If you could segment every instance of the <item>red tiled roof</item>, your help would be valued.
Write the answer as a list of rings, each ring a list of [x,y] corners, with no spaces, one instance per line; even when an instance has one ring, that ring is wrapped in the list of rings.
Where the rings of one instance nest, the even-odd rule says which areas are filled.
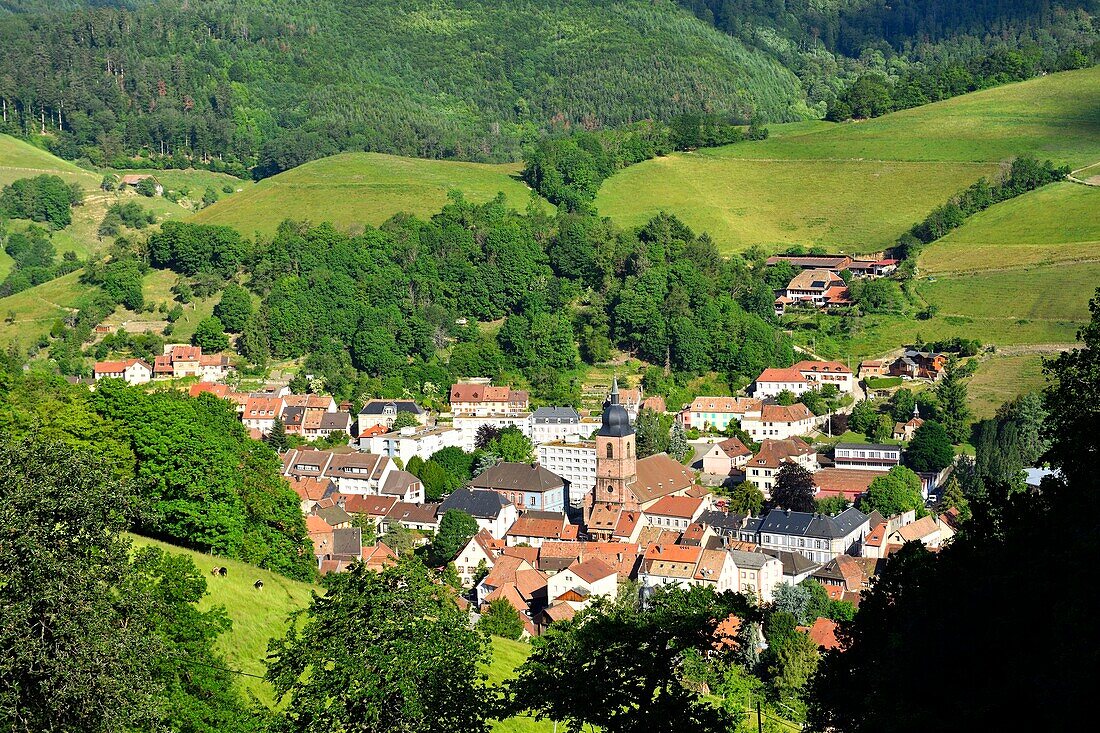
[[[599,558],[591,558],[583,561],[578,561],[569,566],[569,570],[586,583],[593,583],[616,573],[615,569]]]
[[[855,501],[860,495],[866,492],[871,482],[876,478],[882,476],[882,472],[877,471],[837,468],[826,468],[818,471],[813,474],[814,483],[818,490],[819,498],[826,498],[830,496],[843,496],[851,501]]]
[[[755,381],[756,383],[767,382],[780,382],[791,383],[806,382],[807,380],[799,371],[792,368],[767,368],[762,371]]]
[[[792,423],[814,418],[813,414],[803,403],[797,403],[787,406],[772,404],[764,405],[762,409],[761,417],[761,421],[772,422]]]
[[[128,368],[139,363],[151,370],[152,368],[148,363],[141,359],[134,358],[125,360],[96,362],[94,366],[94,371],[96,374],[105,373],[114,373],[123,372]]]
[[[189,396],[196,397],[200,394],[205,393],[209,393],[221,398],[226,398],[230,393],[230,389],[227,385],[209,382],[200,382],[193,385],[189,388]]]
[[[693,412],[724,413],[742,414],[759,410],[762,404],[760,400],[743,397],[721,397],[699,396],[694,399],[688,409]]]
[[[886,537],[887,524],[885,522],[881,522],[872,529],[864,539],[864,546],[881,547]]]
[[[684,496],[665,496],[644,512],[647,514],[692,519],[702,503],[702,499]]]
[[[521,513],[506,534],[513,536],[534,537],[548,539],[562,539],[566,522],[564,514],[558,519],[535,517]]]
[[[798,627],[807,631],[810,638],[820,648],[827,650],[839,648],[841,645],[836,635],[837,623],[830,619],[822,617],[818,617],[811,627]]]
[[[333,531],[333,527],[316,515],[307,515],[306,518],[307,532],[312,535],[313,534],[329,533]]]
[[[664,453],[659,453],[636,461],[636,481],[631,488],[640,502],[645,503],[660,497],[686,490],[694,484],[694,475],[692,471]]]
[[[817,361],[803,360],[793,365],[791,368],[803,372],[842,374],[851,374],[851,372],[845,364],[835,361]]]
[[[751,451],[744,445],[742,441],[735,437],[732,437],[718,443],[718,446],[726,456],[732,458],[747,455],[751,455]]]
[[[782,440],[766,439],[761,442],[761,447],[758,453],[750,460],[749,464],[755,467],[778,468],[782,461],[787,460],[813,452],[810,446],[798,438],[791,438]]]

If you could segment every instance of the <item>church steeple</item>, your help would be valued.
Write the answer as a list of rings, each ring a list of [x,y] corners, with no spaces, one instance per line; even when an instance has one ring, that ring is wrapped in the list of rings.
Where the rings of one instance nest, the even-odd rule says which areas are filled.
[[[596,436],[596,451],[597,475],[590,506],[597,504],[613,505],[622,508],[637,509],[631,488],[636,480],[635,434],[627,410],[620,402],[619,386],[615,377],[603,408],[602,425]]]
[[[604,405],[602,417],[602,426],[598,433],[598,437],[606,437],[623,438],[633,435],[634,431],[630,423],[629,416],[624,406],[620,404],[620,399],[617,381],[617,377],[615,377],[608,397]]]

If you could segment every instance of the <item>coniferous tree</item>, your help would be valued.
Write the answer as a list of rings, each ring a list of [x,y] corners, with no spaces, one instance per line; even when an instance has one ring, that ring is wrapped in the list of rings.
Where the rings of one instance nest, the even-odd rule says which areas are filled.
[[[968,404],[968,398],[967,387],[956,361],[952,359],[947,364],[941,381],[936,390],[940,411],[940,419],[951,441],[956,444],[964,442],[968,437],[968,424],[971,414]]]
[[[286,452],[289,448],[289,442],[285,428],[285,424],[280,416],[276,416],[274,420],[270,431],[265,440],[276,452],[281,453]]]

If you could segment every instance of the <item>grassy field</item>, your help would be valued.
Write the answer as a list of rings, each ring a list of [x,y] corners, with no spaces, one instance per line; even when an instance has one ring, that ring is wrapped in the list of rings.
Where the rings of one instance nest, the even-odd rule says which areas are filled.
[[[54,322],[69,312],[76,312],[91,292],[78,282],[81,272],[77,271],[22,292],[0,299],[0,342],[0,346],[15,345],[23,351],[44,334],[48,333]]]
[[[329,221],[343,229],[359,227],[365,224],[378,225],[396,213],[405,212],[426,216],[436,212],[446,203],[448,190],[459,189],[472,201],[483,202],[503,191],[512,206],[523,210],[530,198],[530,190],[516,177],[521,167],[517,164],[492,165],[451,161],[422,160],[372,153],[345,153],[309,163],[266,180],[198,213],[194,220],[204,223],[233,225],[249,236],[257,231],[270,235],[285,218],[318,222]]]
[[[968,384],[970,406],[976,419],[992,418],[1000,405],[1026,392],[1041,390],[1046,383],[1041,370],[1042,358],[1038,353],[1018,356],[993,356],[981,362]]]
[[[1100,189],[1062,181],[994,206],[974,216],[963,226],[929,246],[920,254],[919,267],[922,274],[936,275],[1067,262],[1100,260]]]
[[[708,231],[724,251],[738,251],[756,243],[774,250],[793,244],[820,244],[834,250],[856,253],[881,250],[928,211],[982,175],[994,173],[1000,163],[1018,153],[1029,152],[1077,167],[1100,161],[1100,115],[1088,91],[1100,84],[1099,67],[1000,87],[866,121],[836,125],[818,122],[781,126],[770,139],[652,160],[626,169],[606,181],[597,199],[598,210],[625,225],[638,225],[662,209],[676,214],[697,230]]]
[[[289,614],[308,607],[312,592],[320,592],[320,586],[294,581],[277,574],[240,562],[193,551],[140,536],[132,536],[135,546],[154,546],[170,552],[189,556],[207,579],[208,593],[199,604],[202,610],[223,605],[232,621],[232,629],[218,640],[218,647],[231,668],[254,675],[263,675],[265,671],[264,661],[269,640],[286,632]],[[528,643],[492,638],[493,661],[486,671],[490,685],[497,686],[515,675],[515,670],[531,652]],[[553,725],[524,718],[514,718],[495,723],[493,730],[498,732],[539,733],[553,730]],[[273,692],[266,681],[243,675],[238,678],[246,692],[253,694],[265,705],[273,705]],[[227,567],[227,575],[223,578],[210,576],[210,569],[216,566]],[[264,582],[264,590],[258,591],[252,586],[257,579]]]
[[[17,179],[46,174],[57,175],[70,182],[76,182],[89,189],[99,185],[100,177],[17,138],[0,134],[0,185],[6,185]]]

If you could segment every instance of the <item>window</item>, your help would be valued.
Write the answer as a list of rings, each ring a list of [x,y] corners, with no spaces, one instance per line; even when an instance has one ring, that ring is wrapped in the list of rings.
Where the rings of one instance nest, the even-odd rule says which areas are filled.
[[[606,447],[606,456],[609,460],[613,458],[613,447],[611,443],[608,443]]]

